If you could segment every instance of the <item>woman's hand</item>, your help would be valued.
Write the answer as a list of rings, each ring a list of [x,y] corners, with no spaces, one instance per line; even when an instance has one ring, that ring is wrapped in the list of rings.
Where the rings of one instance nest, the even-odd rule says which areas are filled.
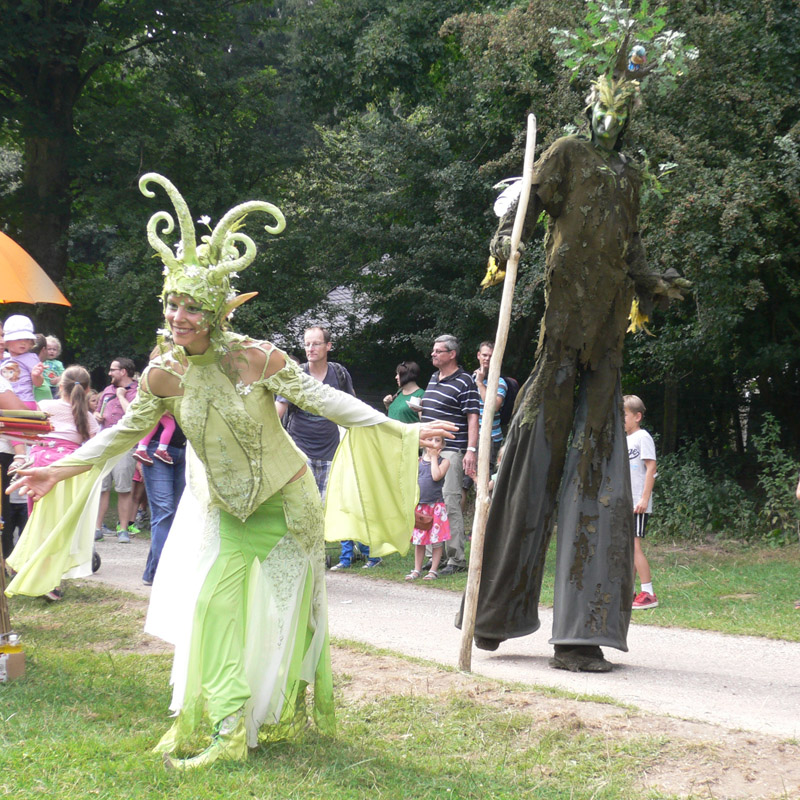
[[[438,446],[433,440],[436,437],[441,437],[446,440],[455,438],[453,432],[459,428],[454,423],[442,421],[432,421],[420,424],[419,437],[420,447]]]
[[[30,468],[20,467],[16,473],[16,478],[6,490],[6,494],[10,494],[14,491],[18,491],[20,495],[31,498],[35,502],[44,496],[58,483],[58,479],[48,467]]]
[[[390,394],[388,394],[383,398],[383,402],[384,406],[388,408],[394,400],[394,396]]]

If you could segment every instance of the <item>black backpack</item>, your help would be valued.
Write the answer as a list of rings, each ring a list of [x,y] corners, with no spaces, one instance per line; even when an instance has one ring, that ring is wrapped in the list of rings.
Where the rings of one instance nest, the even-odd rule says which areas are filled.
[[[508,376],[502,376],[506,383],[507,387],[507,393],[500,412],[500,422],[503,427],[507,426],[510,422],[512,418],[516,399],[519,392],[520,386],[519,382],[515,378]]]

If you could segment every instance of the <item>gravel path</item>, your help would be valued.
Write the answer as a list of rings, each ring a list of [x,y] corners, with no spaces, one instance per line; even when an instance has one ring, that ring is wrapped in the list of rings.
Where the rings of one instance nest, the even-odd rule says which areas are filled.
[[[548,643],[552,616],[549,609],[541,609],[542,628],[536,634],[506,642],[494,654],[473,649],[472,670],[478,674],[528,685],[557,687],[583,695],[604,696],[656,713],[789,738],[800,738],[800,643],[671,628],[631,625],[628,654],[608,649],[605,655],[617,665],[613,673],[602,675],[551,670],[546,663],[553,650]],[[457,666],[461,634],[452,624],[461,596],[444,590],[362,578],[353,573],[328,573],[330,631],[333,637],[357,641],[450,666]],[[103,566],[92,579],[146,597],[150,590],[140,582],[150,542],[134,539],[130,545],[119,545],[115,539],[97,543]]]

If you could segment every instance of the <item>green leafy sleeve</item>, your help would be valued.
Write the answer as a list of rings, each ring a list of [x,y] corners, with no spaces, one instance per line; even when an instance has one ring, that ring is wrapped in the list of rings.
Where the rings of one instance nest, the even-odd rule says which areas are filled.
[[[296,362],[285,355],[286,365],[271,376],[258,382],[277,396],[281,396],[309,413],[324,417],[345,428],[379,425],[391,422],[386,416],[351,395],[324,384],[305,373]]]
[[[353,539],[368,545],[376,557],[395,552],[406,553],[409,546],[418,494],[419,425],[392,420],[349,394],[335,390],[306,374],[295,362],[287,357],[285,367],[262,382],[271,391],[281,395],[310,413],[325,417],[348,429],[337,450],[331,466],[325,505],[325,538],[329,541]]]
[[[116,425],[103,430],[83,445],[71,455],[54,463],[53,468],[93,465],[101,466],[110,459],[121,455],[131,449],[140,439],[154,428],[163,414],[168,411],[173,412],[165,398],[158,397],[150,392],[146,383],[146,372],[139,386],[137,394],[124,416]]]

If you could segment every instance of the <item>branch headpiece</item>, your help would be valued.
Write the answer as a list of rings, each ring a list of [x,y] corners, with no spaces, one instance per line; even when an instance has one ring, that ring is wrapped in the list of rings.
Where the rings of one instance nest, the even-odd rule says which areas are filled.
[[[627,54],[630,35],[626,35],[617,52],[614,67],[598,77],[592,84],[591,90],[586,99],[586,111],[590,116],[592,108],[598,100],[602,101],[605,107],[614,110],[617,114],[627,110],[629,114],[641,104],[640,81],[652,70],[652,66],[648,68],[645,48],[641,45],[637,45]]]
[[[256,255],[256,245],[250,237],[240,231],[248,213],[262,210],[276,219],[275,225],[266,225],[265,230],[275,236],[285,229],[285,218],[277,207],[265,201],[251,201],[235,206],[222,217],[210,234],[201,236],[201,244],[197,244],[194,224],[186,202],[171,181],[157,173],[146,173],[140,178],[139,188],[144,195],[151,198],[156,195],[147,185],[155,182],[164,189],[172,202],[177,216],[181,237],[175,251],[162,239],[162,235],[170,234],[175,226],[172,214],[161,210],[152,215],[147,226],[148,241],[163,262],[165,279],[161,298],[165,304],[168,294],[189,295],[206,311],[210,313],[212,329],[220,328],[233,309],[256,294],[239,295],[232,289],[231,280],[252,263]],[[198,221],[208,224],[211,219],[204,217]]]

